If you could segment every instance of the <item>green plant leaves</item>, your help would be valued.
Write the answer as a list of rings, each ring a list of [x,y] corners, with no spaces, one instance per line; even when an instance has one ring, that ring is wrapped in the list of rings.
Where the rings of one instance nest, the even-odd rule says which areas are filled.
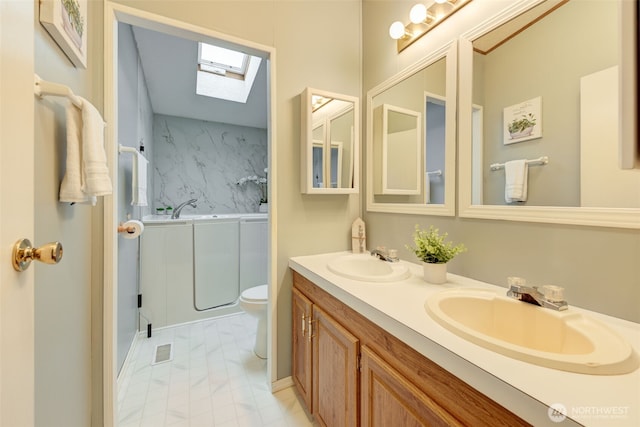
[[[534,127],[536,123],[536,119],[531,112],[527,115],[522,115],[522,119],[515,119],[508,125],[508,129],[509,133],[515,133],[520,132],[530,127]]]
[[[462,243],[454,246],[452,242],[444,242],[449,233],[440,234],[438,229],[432,226],[427,230],[420,229],[419,225],[416,225],[414,234],[413,236],[415,247],[406,246],[413,251],[420,260],[427,263],[446,263],[462,252],[468,250]]]

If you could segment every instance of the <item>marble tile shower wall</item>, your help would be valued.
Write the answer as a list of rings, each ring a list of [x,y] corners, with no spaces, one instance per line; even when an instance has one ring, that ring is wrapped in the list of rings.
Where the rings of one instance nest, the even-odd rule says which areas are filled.
[[[154,141],[152,166],[153,172],[153,185],[152,208],[174,206],[192,198],[198,198],[198,207],[194,209],[187,207],[184,213],[244,213],[257,212],[261,196],[261,192],[257,185],[249,182],[242,185],[235,184],[240,178],[253,175],[264,176],[264,170],[267,166],[267,130],[262,129],[155,114],[153,127]]]

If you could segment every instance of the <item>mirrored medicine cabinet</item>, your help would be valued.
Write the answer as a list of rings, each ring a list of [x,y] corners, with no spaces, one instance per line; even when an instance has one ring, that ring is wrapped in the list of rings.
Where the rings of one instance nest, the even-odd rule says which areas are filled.
[[[305,194],[352,194],[359,192],[359,101],[356,97],[310,88],[306,88],[301,97],[301,192]]]
[[[367,92],[367,164],[367,211],[451,216],[455,215],[456,101],[456,83],[457,45],[455,40]]]
[[[628,46],[621,50],[621,41],[638,31],[629,21],[618,22],[629,2],[588,2],[577,0],[523,1],[495,18],[463,34],[459,41],[459,197],[458,204],[460,217],[588,225],[624,228],[640,228],[640,169],[623,169],[625,146],[637,144],[633,136],[635,119],[628,120],[630,106],[637,105],[637,98],[625,76],[629,59],[634,57]],[[528,167],[527,200],[509,204],[505,199],[505,170],[499,166],[510,160],[523,159],[532,160],[548,157],[546,165],[534,162]],[[527,116],[537,128],[537,133],[527,135],[512,133],[509,125]]]
[[[373,153],[374,161],[374,191],[376,195],[421,195],[421,176],[420,169],[422,165],[421,159],[422,147],[422,113],[388,104],[382,104],[374,109]]]

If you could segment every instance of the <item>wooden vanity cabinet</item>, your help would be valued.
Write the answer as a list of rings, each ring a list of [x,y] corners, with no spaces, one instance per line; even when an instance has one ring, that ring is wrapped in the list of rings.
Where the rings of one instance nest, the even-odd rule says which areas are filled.
[[[292,311],[293,334],[292,337],[292,378],[305,404],[310,411],[312,410],[312,354],[311,337],[307,332],[312,313],[312,305],[311,301],[295,288],[293,288]]]
[[[359,343],[358,339],[350,333],[325,312],[314,305],[311,331],[312,337],[313,405],[313,414],[317,422],[322,426],[331,427],[335,426],[354,427],[358,426],[358,365]]]
[[[329,427],[350,426],[471,426],[504,427],[531,426],[526,422],[450,373],[329,294],[298,273],[293,271],[293,379],[309,410],[320,425]]]
[[[294,287],[293,298],[293,318],[295,324],[293,330],[293,379],[309,410],[320,425],[330,427],[338,426],[351,427],[358,427],[358,365],[359,343],[357,339],[337,322],[316,306]]]
[[[361,352],[361,425],[371,427],[395,426],[412,427],[424,426],[437,427],[461,426],[460,422],[444,410],[427,395],[401,375],[392,367],[366,346],[363,346]]]

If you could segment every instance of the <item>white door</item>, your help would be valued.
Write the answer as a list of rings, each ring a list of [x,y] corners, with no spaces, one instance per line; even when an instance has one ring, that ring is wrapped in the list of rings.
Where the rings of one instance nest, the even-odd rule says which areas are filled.
[[[34,426],[34,267],[20,273],[15,271],[10,260],[13,243],[20,238],[34,239],[34,101],[33,97],[34,55],[34,2],[30,0],[0,0],[0,426]]]

